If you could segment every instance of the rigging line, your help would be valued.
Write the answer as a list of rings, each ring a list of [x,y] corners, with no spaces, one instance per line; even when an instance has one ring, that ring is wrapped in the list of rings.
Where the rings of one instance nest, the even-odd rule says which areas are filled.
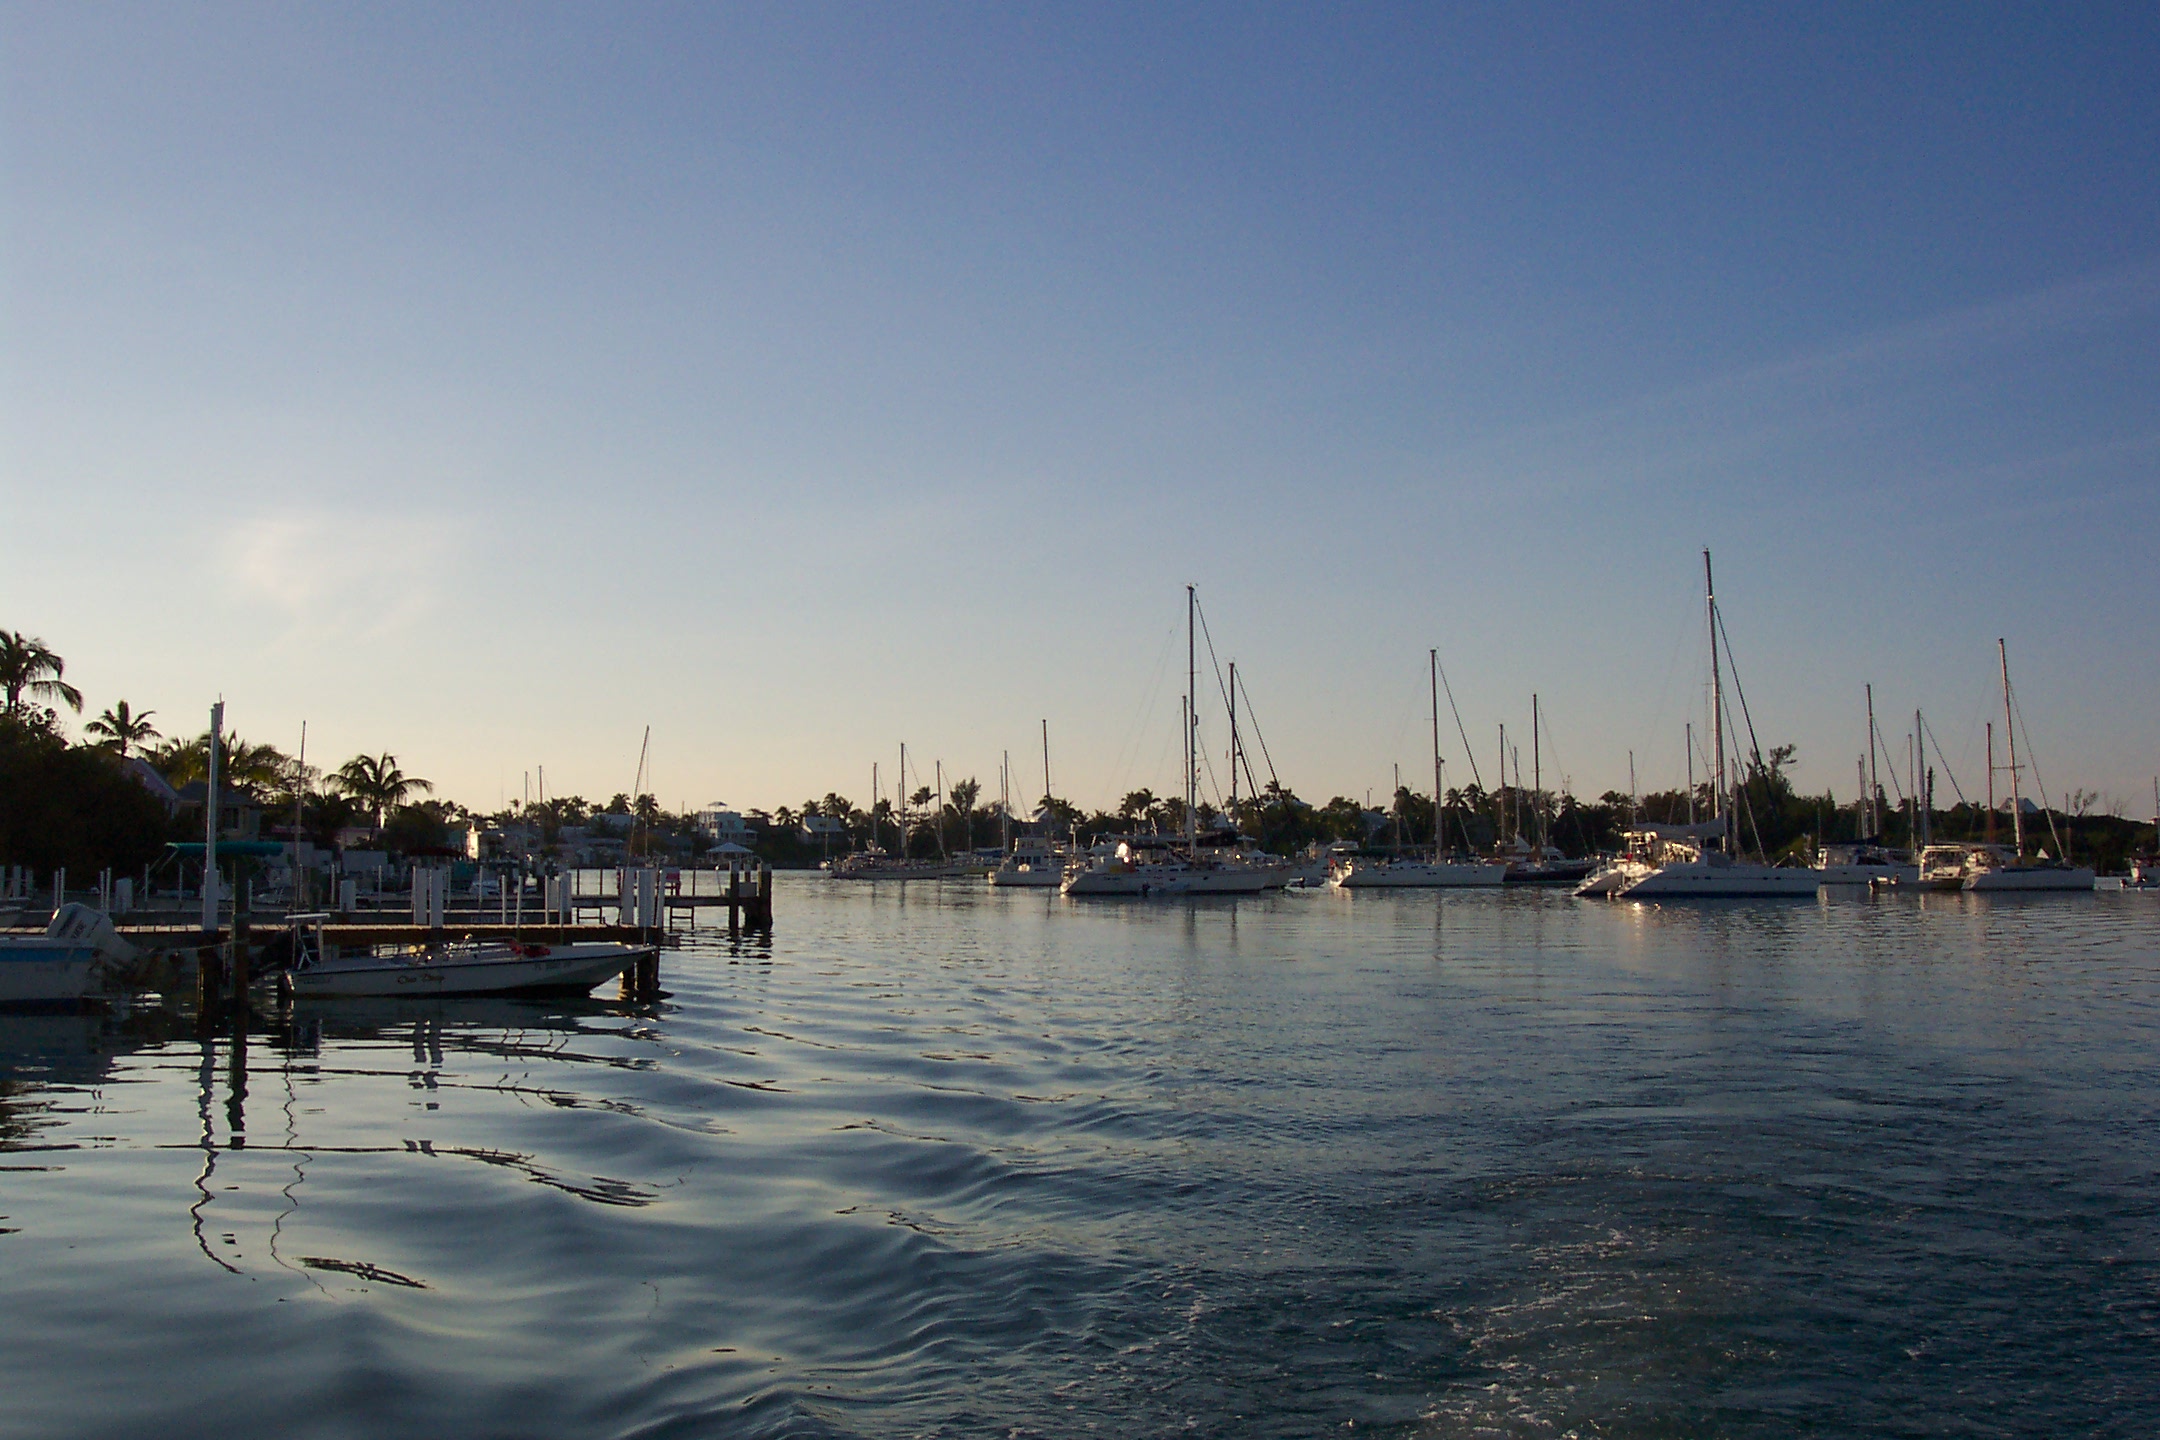
[[[1211,667],[1218,686],[1218,692],[1222,696],[1227,710],[1230,705],[1227,687],[1224,682],[1222,668],[1212,643],[1212,637],[1208,627],[1203,604],[1194,597],[1194,607],[1200,626],[1201,633],[1210,657]]]
[[[1270,773],[1271,783],[1279,788],[1279,778],[1266,747],[1266,743],[1257,723],[1256,714],[1253,712],[1248,683],[1241,677],[1238,682],[1239,691],[1245,697],[1249,715],[1253,715],[1252,727],[1255,738],[1260,744],[1264,760]],[[1248,779],[1251,774],[1248,761]]]
[[[1900,805],[1904,804],[1907,798],[1901,787],[1894,762],[1889,767],[1893,783],[1893,792],[1896,796]],[[1881,730],[1879,720],[1875,723],[1875,736],[1886,756],[1892,753],[1885,734]]]
[[[1176,626],[1166,629],[1154,672],[1140,705],[1114,759],[1110,776],[1113,791],[1122,791],[1128,782],[1134,778],[1133,771],[1140,763],[1145,735],[1148,731],[1176,638]]]
[[[1715,607],[1714,613],[1719,634],[1723,639],[1725,655],[1736,695],[1739,699],[1744,722],[1747,726],[1754,767],[1759,771],[1764,768],[1761,752],[1747,704],[1730,643],[1729,634],[1723,620],[1721,607]]]
[[[1221,783],[1212,768],[1212,759],[1206,750],[1201,749],[1201,763],[1209,784],[1213,787],[1215,803],[1214,808],[1220,811],[1223,794]]]
[[[1756,853],[1761,861],[1767,864],[1769,859],[1756,818],[1753,813],[1752,804],[1747,795],[1747,788],[1744,784],[1735,790],[1740,807],[1746,819],[1748,827],[1754,833]]]
[[[1948,763],[1939,741],[1935,736],[1932,728],[1923,717],[1921,722],[1925,738],[1934,743],[1937,756],[1946,776],[1952,784],[1954,793],[1958,795],[1960,805],[1968,803]]]
[[[2013,687],[2011,691],[2011,705],[2017,726],[2024,732],[2027,742],[2025,765],[2033,771],[2035,788],[2039,791],[2043,812],[2048,821],[2051,839],[2056,846],[2055,853],[2058,858],[2065,858],[2061,841],[2053,820],[2052,805],[2048,798],[2031,743],[2029,730],[2017,701]]]
[[[1445,668],[1434,661],[1441,679],[1442,685],[1458,728],[1458,733],[1465,747],[1466,756],[1473,771],[1473,778],[1479,789],[1483,793],[1482,777],[1477,765],[1474,748],[1470,743],[1445,673]]]

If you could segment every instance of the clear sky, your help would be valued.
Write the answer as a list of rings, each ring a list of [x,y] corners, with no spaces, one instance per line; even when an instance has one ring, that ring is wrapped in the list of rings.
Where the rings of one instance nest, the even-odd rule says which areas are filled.
[[[1277,772],[1308,799],[1430,781],[1425,652],[1438,646],[1489,784],[1500,722],[1526,740],[1533,691],[1550,719],[1546,777],[1585,792],[1676,784],[1703,680],[1699,552],[1707,545],[1761,741],[1799,745],[1801,786],[1851,795],[1866,681],[1899,754],[1918,705],[1972,792],[2004,635],[2045,781],[2147,813],[2160,754],[2160,8],[2128,6],[66,5],[0,4],[0,625],[45,638],[96,711],[120,697],[191,730],[221,694],[237,730],[328,762],[385,749],[465,803],[491,808],[544,765],[550,793],[627,791],[647,724],[661,801],[773,807],[837,789],[859,802],[898,744],[995,789],[1005,749],[1032,799],[1047,717],[1059,794],[1099,806],[1138,786],[1176,792],[1184,584],[1197,584],[1220,658],[1238,660]],[[1449,719],[1449,784],[1469,778]]]

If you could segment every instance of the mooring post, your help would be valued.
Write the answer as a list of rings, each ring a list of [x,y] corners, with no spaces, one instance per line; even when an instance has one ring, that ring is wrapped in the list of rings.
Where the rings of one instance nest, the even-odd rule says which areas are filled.
[[[237,1013],[244,1017],[246,1012],[249,973],[250,915],[236,900],[232,929],[231,999]]]
[[[197,954],[197,1023],[199,1029],[213,1028],[223,1005],[224,970],[220,949],[212,935],[213,943],[199,947]]]
[[[760,926],[769,932],[773,926],[773,909],[772,904],[773,874],[770,862],[761,864],[758,880],[758,912]]]
[[[741,869],[737,860],[731,857],[729,861],[729,879],[728,902],[729,928],[731,938],[739,935],[742,919]]]

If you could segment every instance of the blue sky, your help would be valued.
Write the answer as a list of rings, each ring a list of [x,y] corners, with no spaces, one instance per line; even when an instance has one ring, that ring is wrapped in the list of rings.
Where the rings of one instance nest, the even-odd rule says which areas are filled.
[[[0,623],[51,642],[96,709],[121,697],[191,727],[221,693],[242,732],[329,758],[387,749],[467,803],[491,806],[545,765],[551,792],[627,790],[647,724],[662,801],[775,806],[837,788],[859,801],[897,743],[994,787],[1002,750],[1037,791],[1037,723],[1050,719],[1059,793],[1100,805],[1137,786],[1177,789],[1175,649],[1186,582],[1198,584],[1220,656],[1239,660],[1281,778],[1314,799],[1428,775],[1424,654],[1438,645],[1482,764],[1543,696],[1558,773],[1583,792],[1680,779],[1682,723],[1701,708],[1699,550],[1710,546],[1757,728],[1800,747],[1802,785],[1850,794],[1865,681],[1897,745],[1919,705],[1971,790],[2004,635],[2050,790],[2094,789],[2143,814],[2160,754],[2160,668],[2150,658],[2160,437],[2160,13],[2145,7],[1471,7],[73,7],[0,5]]]

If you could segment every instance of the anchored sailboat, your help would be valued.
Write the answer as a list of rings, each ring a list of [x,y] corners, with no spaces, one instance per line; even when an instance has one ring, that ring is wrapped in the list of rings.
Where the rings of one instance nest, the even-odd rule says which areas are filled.
[[[1717,818],[1698,835],[1663,842],[1668,854],[1678,845],[1682,852],[1616,891],[1619,897],[1631,900],[1747,897],[1813,897],[1819,885],[1814,869],[1749,862],[1737,857],[1732,843],[1734,796],[1727,779],[1722,678],[1719,656],[1719,619],[1709,550],[1703,552],[1712,686],[1713,800]]]
[[[2018,756],[2017,717],[2007,660],[2006,642],[1999,638],[1998,645],[2012,793],[2013,850],[2006,853],[1998,844],[1932,845],[1925,848],[1920,857],[1921,885],[1937,889],[1960,889],[1973,892],[2095,892],[2096,876],[2092,867],[2071,865],[2043,850],[2035,857],[2027,857],[2024,808]],[[2059,836],[2054,835],[2053,811],[2043,808],[2058,857],[2063,849]],[[1992,743],[1990,747],[1990,787],[1992,791]]]
[[[1197,603],[1195,587],[1187,585],[1188,685],[1181,710],[1184,733],[1185,798],[1183,836],[1152,841],[1132,837],[1119,843],[1112,854],[1099,856],[1066,872],[1061,887],[1065,895],[1134,897],[1161,894],[1253,894],[1273,887],[1281,879],[1275,866],[1250,863],[1237,855],[1238,837],[1234,830],[1203,836],[1198,827],[1200,753],[1196,709],[1197,644],[1196,639]]]
[[[1432,695],[1432,731],[1435,780],[1433,849],[1430,858],[1343,856],[1331,865],[1329,883],[1339,888],[1446,888],[1499,886],[1506,880],[1509,867],[1505,862],[1473,860],[1455,861],[1448,857],[1444,831],[1445,803],[1444,770],[1439,741],[1439,690],[1437,649],[1428,652]]]

